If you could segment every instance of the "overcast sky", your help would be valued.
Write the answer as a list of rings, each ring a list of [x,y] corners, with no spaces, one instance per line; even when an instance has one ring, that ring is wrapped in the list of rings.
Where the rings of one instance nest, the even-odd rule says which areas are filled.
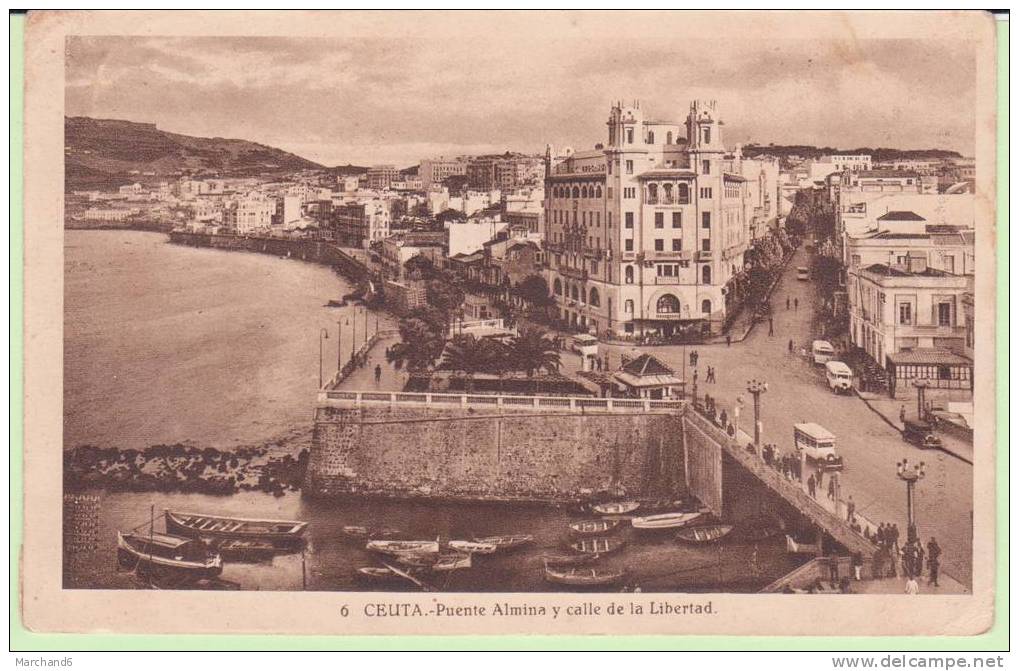
[[[583,149],[604,140],[608,109],[613,101],[639,99],[650,118],[682,121],[693,97],[718,99],[728,144],[739,142],[952,149],[973,155],[975,68],[972,48],[942,40],[857,40],[849,44],[805,40],[727,41],[719,39],[585,39],[583,34],[540,40],[532,33],[473,33],[450,40],[407,35],[358,39],[217,37],[209,38],[107,37],[69,38],[67,46],[66,114],[156,123],[161,129],[192,135],[242,138],[278,147],[327,165],[389,163],[412,165],[425,156],[511,150],[542,152],[546,143]]]

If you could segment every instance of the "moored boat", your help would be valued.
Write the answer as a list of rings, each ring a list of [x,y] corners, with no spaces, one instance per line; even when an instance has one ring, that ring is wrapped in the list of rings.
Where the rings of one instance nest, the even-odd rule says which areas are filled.
[[[729,534],[734,527],[731,525],[719,525],[714,525],[692,526],[680,529],[676,534],[677,539],[685,542],[698,543],[708,543],[717,541]]]
[[[259,540],[229,539],[218,544],[217,550],[224,560],[243,561],[258,561],[273,557],[278,549],[271,541]]]
[[[620,550],[626,543],[619,540],[607,538],[585,538],[577,541],[570,545],[573,550],[579,553],[590,555],[606,555]]]
[[[429,553],[403,553],[394,555],[394,562],[413,569],[424,569],[441,572],[471,567],[472,563],[471,554],[453,551],[435,554]]]
[[[596,554],[572,553],[574,554],[564,554],[544,555],[542,558],[545,564],[553,566],[571,566],[587,564],[596,561],[601,555]]]
[[[439,555],[438,559],[430,567],[432,571],[443,572],[469,568],[472,566],[472,555],[468,553],[452,552]]]
[[[675,529],[688,525],[702,516],[700,512],[685,513],[683,512],[673,512],[647,516],[643,517],[635,517],[631,519],[631,524],[635,530],[654,530]]]
[[[390,568],[386,567],[361,567],[357,569],[357,577],[372,581],[403,581],[405,578],[394,571]]]
[[[357,540],[368,540],[392,538],[399,535],[400,531],[396,529],[385,527],[378,528],[362,526],[343,526],[342,533],[348,537]]]
[[[636,510],[641,506],[640,502],[634,501],[619,501],[594,505],[592,508],[596,513],[606,515],[617,515],[630,513]]]
[[[497,544],[486,542],[481,542],[461,540],[450,540],[447,544],[451,549],[466,553],[487,555],[496,552],[499,548]]]
[[[619,582],[626,575],[624,570],[614,570],[587,568],[578,568],[558,569],[550,565],[545,565],[545,577],[547,581],[572,586],[600,586],[609,585]]]
[[[402,540],[371,540],[366,545],[367,550],[385,554],[398,555],[408,553],[427,554],[437,554],[440,550],[438,541]]]
[[[617,528],[621,521],[617,519],[601,519],[597,520],[590,520],[574,522],[569,525],[570,529],[575,533],[579,535],[594,535],[611,532]]]
[[[117,531],[118,555],[123,563],[155,569],[167,569],[173,572],[183,573],[195,578],[206,578],[218,576],[222,570],[222,559],[219,554],[212,552],[201,542],[194,539],[159,533],[126,533]]]
[[[475,541],[481,543],[495,545],[498,551],[504,551],[514,549],[534,542],[534,535],[524,534],[515,534],[517,535],[497,536],[493,536],[481,538],[476,538]]]
[[[286,520],[237,518],[214,515],[165,510],[165,521],[168,532],[194,537],[231,538],[236,539],[258,539],[271,541],[277,544],[295,544],[300,542],[307,526],[307,522]]]

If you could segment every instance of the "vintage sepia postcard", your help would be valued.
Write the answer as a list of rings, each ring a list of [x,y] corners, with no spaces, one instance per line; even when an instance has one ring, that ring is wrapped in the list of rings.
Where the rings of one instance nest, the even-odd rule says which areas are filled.
[[[995,34],[992,16],[979,12],[69,12],[30,12],[25,39],[25,507],[20,588],[25,625],[38,632],[356,634],[594,634],[975,635],[992,626],[995,596]]]

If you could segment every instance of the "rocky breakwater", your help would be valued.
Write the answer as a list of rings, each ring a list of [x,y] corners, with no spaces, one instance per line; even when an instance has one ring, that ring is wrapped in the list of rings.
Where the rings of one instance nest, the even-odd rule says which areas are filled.
[[[281,496],[288,490],[297,491],[303,483],[310,452],[306,447],[295,454],[275,454],[269,445],[244,447],[229,450],[180,444],[152,446],[143,450],[81,446],[64,452],[64,491],[81,491],[91,489],[105,489],[109,491],[146,491],[177,492],[227,495],[246,490],[257,490]]]

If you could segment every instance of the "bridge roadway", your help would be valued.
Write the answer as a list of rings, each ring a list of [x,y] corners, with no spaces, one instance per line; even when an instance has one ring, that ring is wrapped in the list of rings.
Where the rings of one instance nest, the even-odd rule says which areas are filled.
[[[693,431],[726,454],[768,488],[782,498],[851,552],[860,552],[867,560],[875,553],[876,547],[861,534],[855,531],[839,513],[807,494],[800,483],[788,480],[698,412],[685,401],[616,398],[571,397],[395,392],[322,389],[318,396],[318,408],[343,408],[394,405],[432,407],[437,410],[455,408],[534,410],[539,412],[614,413],[654,412],[679,413],[682,417],[684,429],[683,444],[686,449],[696,449],[697,442],[686,438]],[[709,491],[692,491],[702,501],[714,498]],[[687,473],[687,485],[692,484]]]

